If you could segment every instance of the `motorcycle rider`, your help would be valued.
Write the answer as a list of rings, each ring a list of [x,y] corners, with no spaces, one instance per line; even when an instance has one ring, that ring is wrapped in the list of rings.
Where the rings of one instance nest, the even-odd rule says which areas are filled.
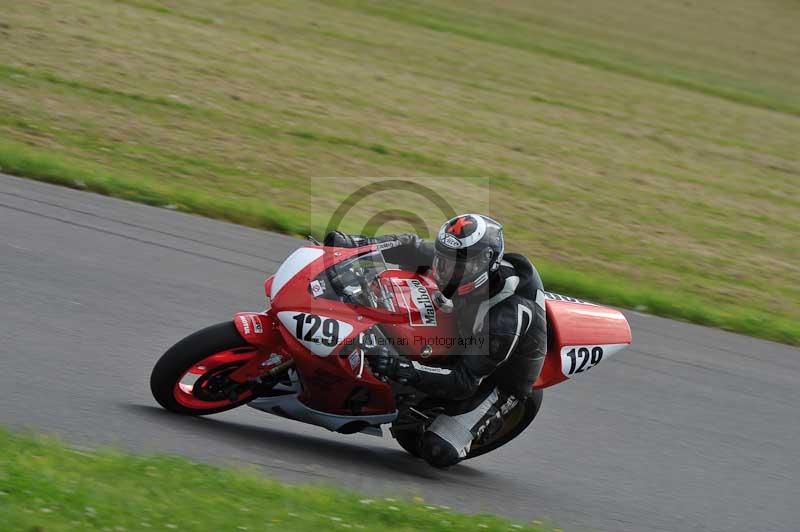
[[[413,234],[393,234],[373,238],[334,231],[326,236],[324,245],[351,248],[376,243],[387,261],[406,269],[421,271],[431,269],[440,293],[433,295],[441,311],[455,311],[459,337],[473,339],[461,344],[473,346],[456,353],[455,362],[449,367],[427,366],[398,355],[385,346],[372,349],[367,358],[373,373],[416,389],[428,395],[445,400],[445,412],[435,417],[418,441],[418,453],[434,467],[448,467],[465,458],[473,442],[501,430],[504,416],[519,402],[527,397],[542,368],[547,347],[547,331],[543,285],[535,268],[525,256],[505,252],[502,225],[486,215],[466,214],[455,217],[443,224],[433,244]]]

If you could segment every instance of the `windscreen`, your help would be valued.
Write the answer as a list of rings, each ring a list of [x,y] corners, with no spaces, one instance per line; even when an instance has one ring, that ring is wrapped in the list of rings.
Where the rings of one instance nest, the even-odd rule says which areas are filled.
[[[391,293],[380,281],[380,274],[388,269],[380,251],[376,250],[361,254],[331,266],[320,275],[317,280],[325,283],[326,289],[322,297],[340,300],[347,303],[365,306],[373,308],[382,308],[394,311],[394,305]]]

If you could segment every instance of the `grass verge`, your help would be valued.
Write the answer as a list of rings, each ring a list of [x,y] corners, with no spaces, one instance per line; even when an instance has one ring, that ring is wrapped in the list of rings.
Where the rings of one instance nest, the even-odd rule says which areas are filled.
[[[112,174],[107,169],[95,164],[75,161],[56,153],[48,153],[19,143],[0,140],[0,171],[71,188],[88,191],[159,207],[168,207],[179,211],[195,213],[209,217],[280,232],[300,234],[307,230],[308,224],[302,225],[295,221],[296,217],[293,213],[275,206],[265,210],[262,203],[245,199],[229,200],[196,191],[189,187],[182,187],[166,182],[116,173]]]
[[[506,531],[520,529],[543,532],[544,527],[538,524],[525,526],[487,514],[473,515],[458,514],[445,508],[426,504],[421,500],[372,499],[345,491],[326,487],[287,485],[265,479],[254,472],[237,471],[193,463],[182,458],[161,456],[139,457],[112,451],[88,452],[74,449],[46,437],[14,434],[0,427],[0,521],[4,530],[24,531],[87,530],[119,531],[144,530],[195,530],[199,531],[276,530],[318,531],[323,530],[485,530]]]

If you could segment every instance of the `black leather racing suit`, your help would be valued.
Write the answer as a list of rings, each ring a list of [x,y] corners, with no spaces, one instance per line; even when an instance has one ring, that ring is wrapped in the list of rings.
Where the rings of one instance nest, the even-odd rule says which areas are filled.
[[[455,362],[446,368],[426,366],[415,362],[406,365],[404,381],[430,396],[446,399],[451,407],[432,422],[420,441],[420,454],[433,465],[442,467],[454,464],[466,456],[474,439],[481,436],[485,429],[531,392],[533,384],[541,371],[547,347],[547,330],[543,287],[540,277],[530,262],[521,255],[506,252],[499,269],[491,274],[487,285],[467,295],[454,297],[453,302],[459,337],[466,340],[460,344],[472,346],[453,353]],[[431,267],[434,251],[433,244],[409,233],[369,238],[334,232],[325,237],[325,245],[348,247],[377,243],[387,261],[407,270],[423,271]]]

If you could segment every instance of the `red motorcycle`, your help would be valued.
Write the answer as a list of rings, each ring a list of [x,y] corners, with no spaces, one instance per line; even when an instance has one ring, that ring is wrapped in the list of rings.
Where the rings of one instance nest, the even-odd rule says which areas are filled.
[[[436,285],[428,275],[388,268],[377,245],[348,249],[308,245],[293,252],[264,284],[271,305],[266,311],[238,313],[233,320],[214,325],[188,336],[169,349],[156,364],[151,375],[151,390],[156,400],[167,410],[186,415],[205,415],[221,412],[246,404],[262,411],[347,434],[358,432],[381,435],[381,425],[391,424],[391,433],[402,447],[415,456],[418,436],[443,408],[442,404],[411,389],[374,377],[365,361],[365,350],[384,344],[397,353],[430,366],[445,365],[456,338],[454,316],[436,304]],[[531,395],[515,405],[501,429],[474,442],[467,459],[496,449],[521,433],[538,413],[543,389],[590,370],[604,359],[631,344],[631,332],[626,319],[620,311],[548,292],[546,298],[549,345],[545,363]]]

